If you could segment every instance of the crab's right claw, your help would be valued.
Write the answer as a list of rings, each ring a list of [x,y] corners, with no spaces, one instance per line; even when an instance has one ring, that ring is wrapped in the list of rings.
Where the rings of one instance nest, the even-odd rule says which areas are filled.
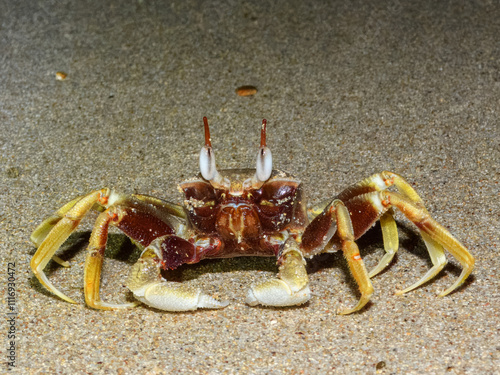
[[[155,308],[168,311],[188,311],[200,308],[216,309],[225,307],[230,303],[226,301],[221,302],[208,295],[204,294],[198,289],[175,282],[169,282],[162,277],[159,259],[153,244],[146,248],[141,257],[134,265],[131,270],[128,281],[127,286],[133,293],[135,298],[148,305]]]
[[[200,308],[216,309],[225,307],[230,303],[226,301],[224,302],[219,301],[208,295],[204,294],[198,289],[176,283],[163,280],[158,282],[145,285],[141,288],[132,290],[129,284],[129,287],[133,292],[135,298],[144,303],[152,307],[163,310],[176,312],[181,311],[191,311]]]

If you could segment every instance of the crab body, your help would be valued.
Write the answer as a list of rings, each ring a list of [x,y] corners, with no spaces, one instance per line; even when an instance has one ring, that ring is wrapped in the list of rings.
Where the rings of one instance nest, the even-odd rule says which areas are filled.
[[[124,195],[107,188],[95,191],[71,201],[46,220],[32,233],[31,240],[39,247],[31,262],[34,274],[46,288],[68,302],[74,302],[52,285],[43,271],[50,258],[67,265],[54,254],[78,225],[87,212],[93,209],[100,212],[90,239],[85,266],[84,287],[86,303],[96,309],[117,309],[135,306],[135,302],[123,304],[113,304],[102,301],[99,296],[101,271],[109,226],[115,226],[144,249],[140,258],[131,269],[127,284],[136,299],[153,307],[170,311],[194,310],[198,308],[221,308],[227,305],[191,287],[168,281],[162,276],[161,271],[174,269],[183,264],[192,264],[208,258],[222,258],[240,256],[269,256],[276,257],[279,270],[278,277],[251,286],[246,295],[248,305],[288,306],[304,304],[311,296],[304,259],[321,253],[342,250],[351,272],[359,287],[361,296],[357,306],[339,312],[345,314],[360,310],[369,300],[373,290],[370,278],[382,271],[391,261],[398,248],[398,233],[392,214],[393,207],[399,209],[419,230],[430,254],[433,266],[418,282],[397,293],[406,293],[433,278],[446,265],[445,248],[464,266],[462,273],[452,286],[439,295],[446,295],[462,284],[473,269],[474,259],[464,246],[430,216],[417,193],[400,175],[385,171],[374,175],[348,188],[335,197],[307,211],[301,182],[292,175],[272,168],[272,155],[266,144],[266,120],[262,124],[260,146],[255,169],[217,170],[207,121],[204,117],[205,133],[205,144],[200,153],[200,176],[180,183],[178,188],[184,195],[184,205],[173,204],[154,197],[136,194]],[[381,222],[385,254],[379,263],[371,272],[367,272],[355,241],[377,222]],[[389,190],[393,185],[397,192]]]
[[[189,224],[199,236],[205,236],[209,237],[219,244],[217,251],[212,251],[204,257],[265,256],[277,256],[281,245],[292,230],[298,230],[304,227],[306,216],[305,204],[301,199],[301,189],[299,181],[281,171],[273,171],[272,176],[259,189],[251,186],[250,180],[255,174],[255,170],[250,169],[221,171],[221,175],[231,183],[229,189],[223,187],[215,188],[209,183],[200,178],[180,183],[179,188],[185,195],[185,205]]]

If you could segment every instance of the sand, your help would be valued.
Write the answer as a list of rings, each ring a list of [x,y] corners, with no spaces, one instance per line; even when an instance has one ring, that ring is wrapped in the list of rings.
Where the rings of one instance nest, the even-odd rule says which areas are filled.
[[[32,374],[499,374],[499,202],[500,8],[495,1],[462,2],[332,1],[225,2],[161,1],[69,2],[3,2],[0,6],[0,217],[3,309],[6,319],[3,326],[2,365],[6,371],[10,341],[14,341],[13,373]],[[232,302],[226,309],[171,314],[142,306],[126,311],[96,311],[85,306],[83,296],[83,267],[86,245],[96,214],[88,215],[60,256],[72,264],[68,269],[50,263],[46,271],[50,281],[79,304],[66,303],[48,292],[35,280],[28,264],[36,248],[29,241],[30,233],[42,220],[73,197],[107,186],[125,193],[138,192],[181,203],[176,184],[198,173],[198,152],[203,143],[202,116],[209,118],[218,168],[254,167],[262,118],[268,119],[268,144],[274,154],[274,166],[300,177],[312,205],[337,194],[345,187],[384,169],[402,174],[421,195],[430,213],[465,245],[476,258],[476,268],[463,287],[445,298],[435,294],[452,284],[462,267],[447,253],[449,263],[438,277],[403,297],[393,293],[418,280],[432,264],[416,228],[397,212],[401,247],[390,267],[372,280],[375,290],[370,304],[360,312],[346,316],[336,315],[337,309],[354,305],[360,295],[340,253],[319,256],[308,263],[313,298],[304,306],[289,308],[261,308],[244,305],[246,290],[253,283],[273,276],[277,270],[273,258],[241,258],[201,262],[175,271],[172,278],[198,286],[211,295]],[[125,285],[128,272],[139,252],[121,233],[112,231],[102,277],[102,298],[113,303],[132,299]],[[375,266],[384,253],[379,225],[357,242],[368,269]],[[7,301],[9,264],[16,284],[15,298]],[[243,85],[256,86],[256,95],[239,97],[234,90]],[[10,322],[15,325],[15,339],[8,339]]]

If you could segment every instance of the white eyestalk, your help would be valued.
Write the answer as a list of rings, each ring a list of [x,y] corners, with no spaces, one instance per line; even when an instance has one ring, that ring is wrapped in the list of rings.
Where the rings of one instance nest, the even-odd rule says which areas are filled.
[[[263,119],[261,131],[261,142],[257,157],[256,170],[255,179],[257,180],[256,182],[261,184],[268,180],[272,173],[272,155],[270,149],[266,145],[266,132],[267,120]]]
[[[200,166],[200,170],[202,177],[210,182],[212,186],[217,187],[223,185],[225,181],[219,173],[216,168],[215,158],[213,150],[211,144],[211,140],[209,130],[208,121],[206,117],[203,117],[204,124],[205,130],[205,144],[202,148],[200,152],[199,162]]]

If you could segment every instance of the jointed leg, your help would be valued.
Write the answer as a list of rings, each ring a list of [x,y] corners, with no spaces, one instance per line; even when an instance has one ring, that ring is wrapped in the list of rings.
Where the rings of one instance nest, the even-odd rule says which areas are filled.
[[[109,225],[115,226],[140,245],[147,246],[157,237],[173,233],[185,223],[185,214],[179,206],[151,197],[139,195],[125,196],[112,192],[108,189],[102,189],[73,200],[64,206],[37,228],[32,235],[32,241],[39,246],[31,262],[31,266],[35,275],[47,289],[66,301],[75,303],[52,285],[43,272],[44,268],[57,250],[75,229],[88,211],[92,209],[101,212],[96,221],[89,243],[85,266],[84,287],[86,303],[92,308],[109,310],[132,307],[137,303],[112,304],[101,301],[100,296],[100,280],[103,260],[108,234]],[[163,259],[163,263],[170,267],[186,260],[173,249],[169,254],[169,259]],[[62,262],[66,267],[68,262]]]
[[[445,255],[443,246],[422,230],[419,231],[423,239],[431,259],[433,266],[420,280],[401,291],[396,292],[397,295],[401,295],[414,289],[428,281],[434,277],[443,269],[447,262]],[[428,211],[425,207],[421,198],[415,190],[410,186],[406,180],[397,174],[385,171],[380,173],[387,185],[394,185],[403,196],[409,200],[424,213],[428,215]]]
[[[388,186],[394,185],[406,200],[406,202],[400,200],[397,195],[392,195],[396,198],[391,200],[392,205],[399,205],[399,209],[412,221],[418,226],[434,266],[417,282],[404,290],[397,292],[397,294],[403,294],[421,285],[436,276],[443,268],[447,262],[444,252],[444,247],[461,263],[464,268],[460,276],[451,287],[438,295],[443,296],[448,294],[462,284],[472,271],[474,264],[474,259],[464,246],[458,241],[444,228],[433,219],[431,218],[420,197],[404,178],[392,172],[385,171],[380,174]],[[389,197],[394,193],[387,192]],[[413,219],[409,218],[413,215]]]
[[[361,297],[356,306],[339,312],[339,314],[349,314],[359,310],[369,301],[370,297],[373,292],[373,288],[370,279],[359,252],[358,247],[354,241],[354,235],[349,212],[340,199],[333,202],[333,203],[330,209],[334,208],[336,212],[337,232],[340,238],[345,259],[347,260],[350,270],[358,286],[361,293]]]
[[[36,245],[37,249],[52,229],[64,216],[82,197],[80,196],[67,203],[56,212],[44,221],[35,229],[31,235],[30,240]],[[52,259],[59,264],[64,267],[69,267],[69,263],[63,260],[57,256],[53,254]]]
[[[375,174],[344,190],[338,197],[349,206],[349,201],[355,200],[359,202],[360,199],[364,198],[367,210],[375,208],[379,210],[377,201],[374,204],[374,199],[377,200],[372,193],[386,189],[397,182],[399,187],[400,177],[390,172],[384,172]],[[378,212],[376,218],[380,220],[383,238],[385,253],[383,257],[379,262],[376,267],[369,272],[369,278],[373,277],[385,269],[392,260],[399,247],[399,238],[396,223],[392,216],[393,212],[390,209],[385,212]],[[411,191],[414,190],[408,186]]]
[[[260,304],[268,306],[290,306],[303,304],[310,299],[310,290],[308,286],[309,282],[304,259],[298,245],[294,239],[290,237],[285,244],[278,261],[279,265],[279,269],[278,278],[272,279],[253,286],[248,291],[246,299],[246,303],[252,306]]]
[[[45,221],[36,229],[31,238],[35,244],[40,244],[30,263],[32,270],[42,285],[62,299],[72,303],[76,303],[53,286],[46,276],[43,270],[54,254],[65,241],[78,225],[83,217],[92,207],[98,201],[109,194],[109,189],[102,189],[91,193],[78,200],[76,199],[63,206],[57,213]]]
[[[108,235],[109,224],[116,220],[118,215],[109,209],[100,214],[95,223],[88,246],[84,272],[84,289],[85,299],[88,306],[97,309],[110,310],[130,308],[138,305],[135,302],[123,304],[112,304],[101,301],[100,296],[100,280],[103,261]]]
[[[30,239],[38,248],[49,233],[52,229],[66,214],[82,197],[80,196],[67,203],[52,215],[46,219],[35,229],[31,235]]]
[[[433,266],[426,274],[423,278],[413,285],[398,293],[401,294],[411,290],[431,279],[443,268],[446,263],[446,259],[444,255],[444,248],[448,251],[461,263],[463,270],[458,279],[447,289],[439,294],[439,296],[444,296],[450,293],[463,283],[473,270],[474,264],[474,259],[464,246],[457,240],[443,227],[433,219],[430,216],[426,209],[417,201],[398,194],[387,191],[381,192],[382,202],[385,206],[392,206],[396,207],[411,221],[419,228],[432,260]]]
[[[443,246],[436,241],[430,236],[420,229],[420,233],[425,243],[433,265],[433,267],[427,271],[427,272],[420,280],[408,287],[403,290],[395,292],[397,295],[401,295],[410,291],[418,287],[428,281],[434,277],[443,269],[447,262],[444,251]]]
[[[423,214],[429,216],[421,198],[405,179],[395,173],[387,171],[382,172],[371,176],[343,192],[340,196],[342,200],[347,201],[363,194],[376,191],[384,191],[391,186],[395,186],[399,192],[404,198]],[[398,249],[398,236],[396,224],[392,216],[392,210],[389,210],[380,217],[380,221],[383,235],[384,246],[386,253],[375,268],[368,273],[371,278],[382,271],[390,262]],[[439,242],[434,240],[432,235],[426,235],[424,230],[420,230],[433,264],[433,266],[421,280],[396,294],[403,294],[421,285],[435,276],[446,264],[446,260],[443,247]],[[467,254],[461,263],[467,268],[470,267],[470,259],[473,261],[472,257],[461,244],[458,248],[460,253],[467,252]],[[461,277],[462,281],[469,275],[464,273]],[[447,236],[454,238],[446,230]],[[457,255],[453,254],[453,250],[449,251],[458,258]],[[449,289],[446,294],[453,290]]]
[[[397,227],[396,223],[392,215],[392,210],[388,210],[379,218],[382,231],[383,240],[385,252],[386,252],[375,268],[372,269],[369,273],[370,279],[379,273],[391,262],[399,247],[399,239]]]

